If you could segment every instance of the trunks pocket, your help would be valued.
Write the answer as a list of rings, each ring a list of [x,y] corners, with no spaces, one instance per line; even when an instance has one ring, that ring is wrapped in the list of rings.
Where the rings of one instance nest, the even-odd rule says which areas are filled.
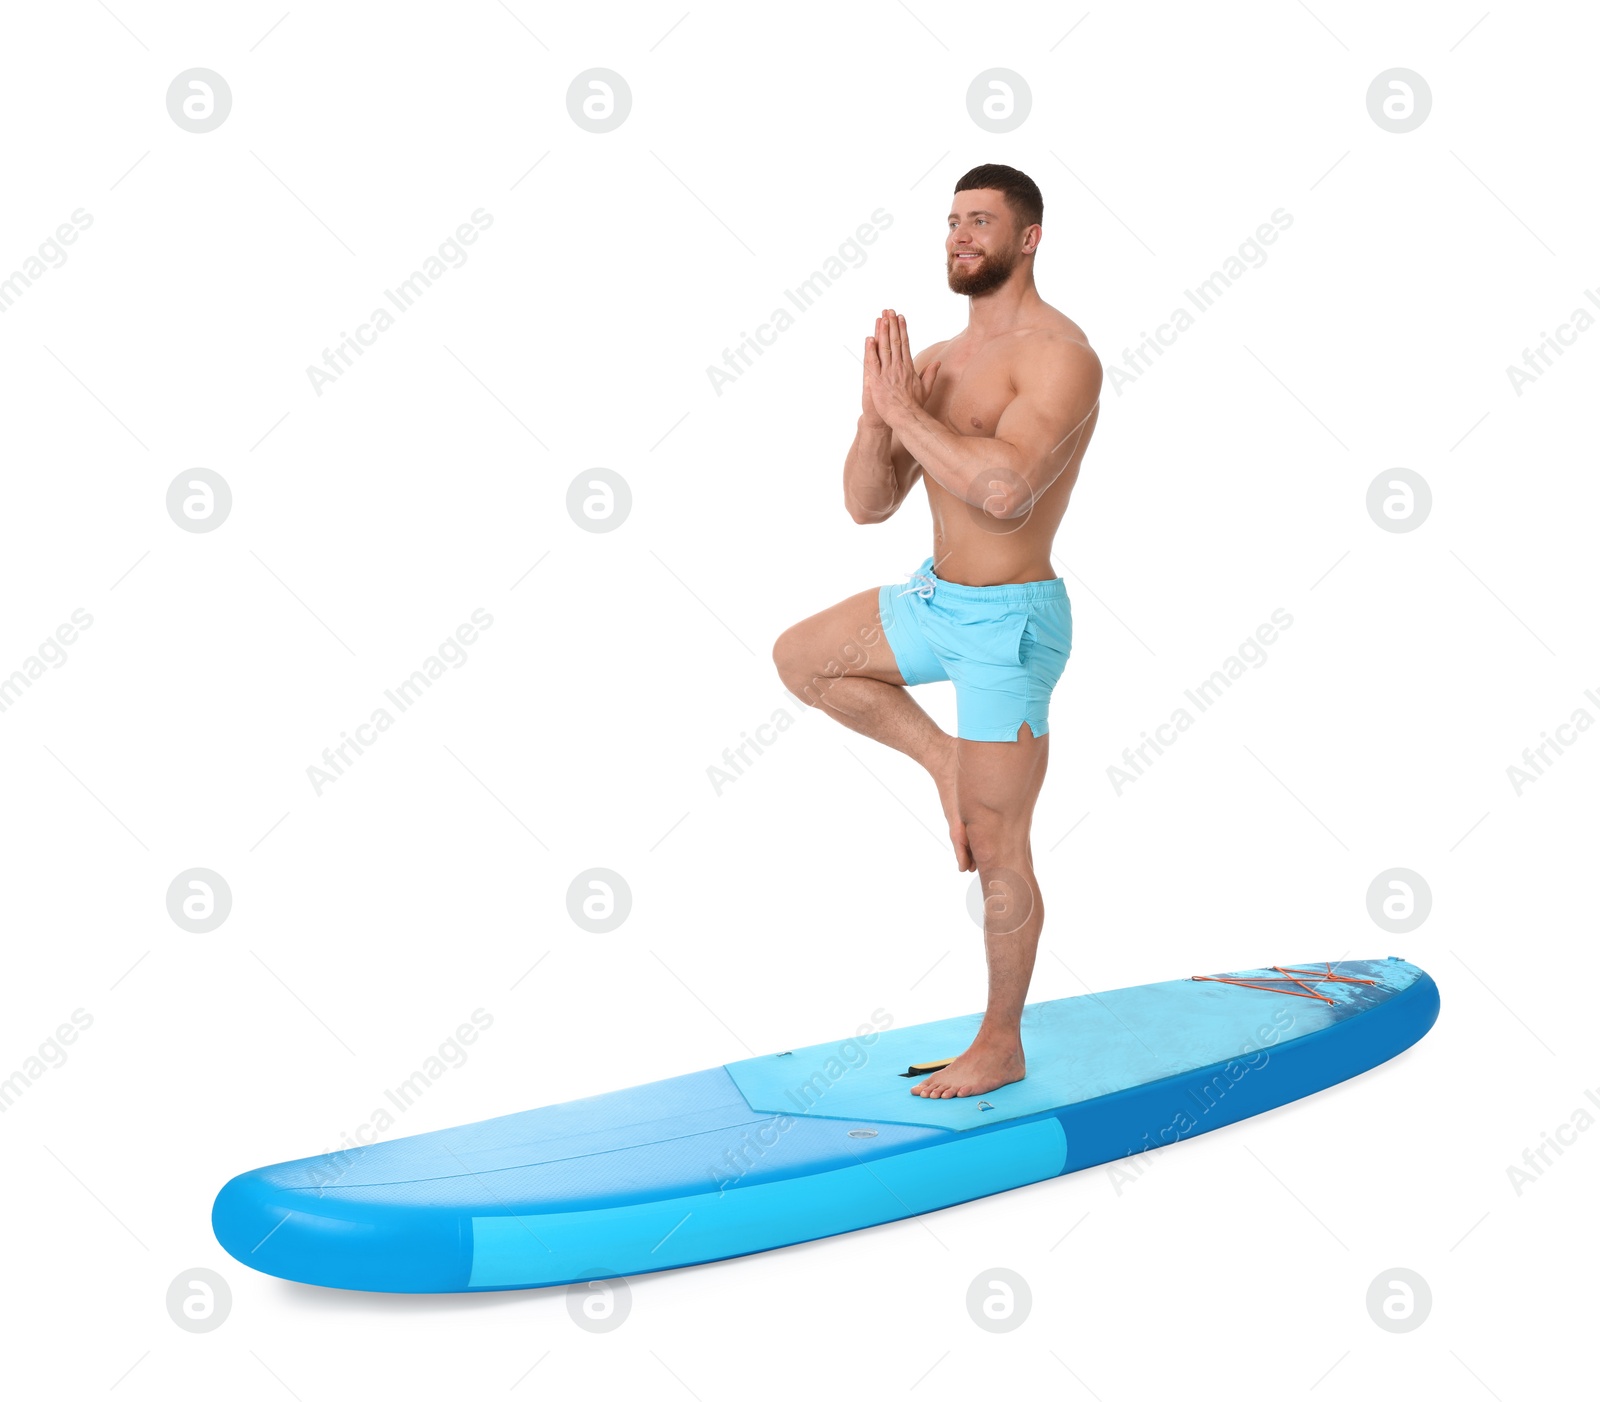
[[[1069,606],[1064,599],[1059,607],[1053,605],[1040,607],[1031,611],[1024,633],[1019,655],[1025,663],[1037,649],[1042,649],[1064,665],[1072,649],[1072,620]]]
[[[1016,666],[1020,664],[1024,633],[1029,623],[1029,611],[1022,609],[989,616],[959,619],[954,623],[952,641],[963,661],[996,666]]]

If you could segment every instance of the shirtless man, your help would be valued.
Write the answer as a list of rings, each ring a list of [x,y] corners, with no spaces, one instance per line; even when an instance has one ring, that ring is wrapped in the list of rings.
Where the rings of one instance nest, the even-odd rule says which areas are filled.
[[[936,1098],[985,1094],[1026,1074],[1020,1024],[1044,916],[1028,835],[1048,758],[1048,700],[1071,651],[1071,614],[1064,583],[1051,568],[1051,548],[1096,420],[1103,371],[1081,328],[1040,299],[1032,269],[1042,235],[1042,197],[1032,179],[1006,165],[981,165],[957,181],[945,245],[948,286],[969,299],[966,329],[912,356],[904,317],[886,308],[864,346],[862,413],[844,468],[844,505],[858,525],[887,521],[921,478],[932,515],[933,552],[901,586],[867,589],[790,627],[776,641],[772,657],[788,690],[851,728],[909,755],[929,771],[939,791],[959,871],[976,870],[984,893],[988,995],[985,1015],[971,1046],[912,1090]],[[956,735],[944,732],[910,695],[908,687],[935,680],[953,680],[957,706]]]

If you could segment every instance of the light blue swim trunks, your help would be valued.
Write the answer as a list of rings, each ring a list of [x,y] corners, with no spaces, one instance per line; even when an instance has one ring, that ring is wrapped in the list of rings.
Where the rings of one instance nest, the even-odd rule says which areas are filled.
[[[900,673],[909,686],[950,679],[955,687],[959,739],[1015,742],[1024,720],[1036,737],[1048,733],[1049,698],[1063,671],[1071,649],[1071,610],[1063,579],[1058,577],[1016,584],[969,586],[938,578],[930,555],[909,577],[910,586],[884,585],[879,590],[879,619]]]

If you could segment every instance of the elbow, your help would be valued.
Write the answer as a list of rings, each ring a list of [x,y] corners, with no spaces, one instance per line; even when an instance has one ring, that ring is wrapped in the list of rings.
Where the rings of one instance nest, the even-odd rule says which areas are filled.
[[[1031,498],[1007,492],[990,494],[974,505],[982,515],[994,521],[1005,522],[1015,521],[1026,517],[1031,506]]]
[[[864,506],[859,502],[847,494],[845,501],[845,508],[852,521],[858,525],[878,524],[893,514],[895,507],[892,503],[887,509],[873,510]]]
[[[997,521],[1021,523],[1029,517],[1049,483],[1046,479],[1047,464],[1032,460],[1013,446],[996,440],[992,448],[1005,450],[991,452],[969,477],[964,495],[970,505]]]
[[[1040,496],[1030,483],[1019,475],[1008,472],[988,484],[989,492],[978,505],[986,515],[1002,521],[1022,521],[1030,515]]]

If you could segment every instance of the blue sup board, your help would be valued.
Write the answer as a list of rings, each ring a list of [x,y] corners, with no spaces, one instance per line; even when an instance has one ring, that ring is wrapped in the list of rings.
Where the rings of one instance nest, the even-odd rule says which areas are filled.
[[[921,1069],[964,1051],[981,1020],[977,1014],[906,1027],[863,1026],[858,1035],[470,1124],[256,1169],[229,1180],[214,1201],[212,1229],[237,1260],[272,1276],[329,1287],[390,1292],[454,1292],[524,1288],[608,1279],[743,1255],[902,1219],[1167,1145],[1285,1104],[1373,1068],[1411,1046],[1433,1026],[1440,1002],[1434,980],[1411,963],[1394,958],[1271,968],[1177,980],[1030,1004],[1022,1017],[1028,1076],[981,1097],[929,1099],[909,1093]]]

